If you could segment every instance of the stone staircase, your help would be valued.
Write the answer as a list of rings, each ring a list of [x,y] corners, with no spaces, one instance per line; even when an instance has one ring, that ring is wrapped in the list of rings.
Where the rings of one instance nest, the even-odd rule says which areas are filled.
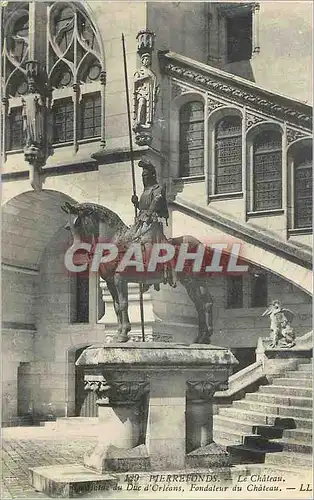
[[[229,452],[233,463],[263,463],[276,466],[286,466],[312,468],[312,406],[313,402],[312,383],[312,365],[311,360],[304,359],[298,363],[297,369],[289,369],[284,374],[273,376],[272,383],[268,385],[262,385],[255,393],[247,393],[242,400],[234,401],[231,406],[219,409],[219,413],[214,416],[213,438],[216,443],[226,446]]]

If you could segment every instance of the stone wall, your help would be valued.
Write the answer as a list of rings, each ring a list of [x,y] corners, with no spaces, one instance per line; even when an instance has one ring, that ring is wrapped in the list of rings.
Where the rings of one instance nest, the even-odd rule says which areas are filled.
[[[213,323],[214,333],[212,339],[212,344],[232,348],[256,348],[259,337],[269,337],[270,328],[269,318],[261,317],[267,307],[251,307],[250,274],[244,274],[243,279],[243,307],[234,309],[227,308],[227,279],[223,276],[216,276],[209,278],[211,283],[210,292],[214,300],[213,313]],[[180,342],[193,342],[197,334],[197,319],[195,309],[182,286],[172,290],[166,285],[160,293],[152,292],[154,312],[159,321],[155,326],[158,331],[174,336],[174,340]],[[272,273],[267,273],[268,291],[268,303],[275,299],[280,300],[284,306],[292,310],[296,315],[293,322],[296,336],[300,336],[308,332],[311,328],[311,298],[301,290]]]

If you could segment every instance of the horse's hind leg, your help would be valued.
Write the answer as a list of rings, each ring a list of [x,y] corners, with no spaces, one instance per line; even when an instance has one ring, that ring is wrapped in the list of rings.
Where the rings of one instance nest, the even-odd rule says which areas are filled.
[[[118,291],[113,277],[109,278],[105,279],[107,286],[107,287],[111,295],[113,302],[115,314],[116,314],[118,323],[120,330],[122,323],[122,318],[120,309],[119,304],[119,300]]]
[[[115,283],[118,295],[119,310],[120,318],[120,324],[118,330],[118,336],[117,341],[121,342],[125,342],[129,340],[128,336],[128,332],[131,330],[131,326],[128,314],[128,284],[126,280],[122,278],[119,274],[116,274],[114,278],[114,283]]]

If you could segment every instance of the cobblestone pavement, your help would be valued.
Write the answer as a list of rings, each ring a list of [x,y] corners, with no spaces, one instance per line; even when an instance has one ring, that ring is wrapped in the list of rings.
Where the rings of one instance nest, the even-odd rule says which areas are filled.
[[[2,429],[2,440],[1,495],[1,499],[30,499],[49,498],[41,492],[36,492],[29,483],[28,476],[28,469],[32,467],[74,463],[82,463],[84,454],[89,448],[93,447],[97,441],[97,437],[89,435],[78,435],[72,432],[68,433],[63,430],[55,430],[52,428],[48,428],[42,427],[19,427]]]

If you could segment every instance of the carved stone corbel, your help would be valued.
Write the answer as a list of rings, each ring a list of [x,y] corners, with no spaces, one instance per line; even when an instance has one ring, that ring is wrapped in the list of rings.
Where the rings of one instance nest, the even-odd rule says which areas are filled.
[[[95,392],[97,396],[97,404],[109,404],[109,399],[108,394],[111,388],[111,387],[108,383],[105,378],[99,379],[91,379],[85,380],[84,389],[87,390]]]
[[[89,375],[85,375],[85,382],[84,389],[95,392],[98,397],[97,404],[101,405],[120,406],[125,406],[137,404],[140,402],[141,397],[149,391],[149,382],[145,381],[109,381],[102,375],[93,374]]]
[[[145,381],[138,381],[140,382],[132,381],[124,381],[122,382],[114,382],[111,387],[109,398],[110,404],[116,406],[122,405],[121,406],[137,404],[140,402],[141,397],[148,393],[149,389],[149,382]]]
[[[190,401],[204,400],[209,401],[213,398],[214,394],[221,386],[221,382],[218,382],[210,380],[205,380],[201,381],[187,381],[187,399]]]

